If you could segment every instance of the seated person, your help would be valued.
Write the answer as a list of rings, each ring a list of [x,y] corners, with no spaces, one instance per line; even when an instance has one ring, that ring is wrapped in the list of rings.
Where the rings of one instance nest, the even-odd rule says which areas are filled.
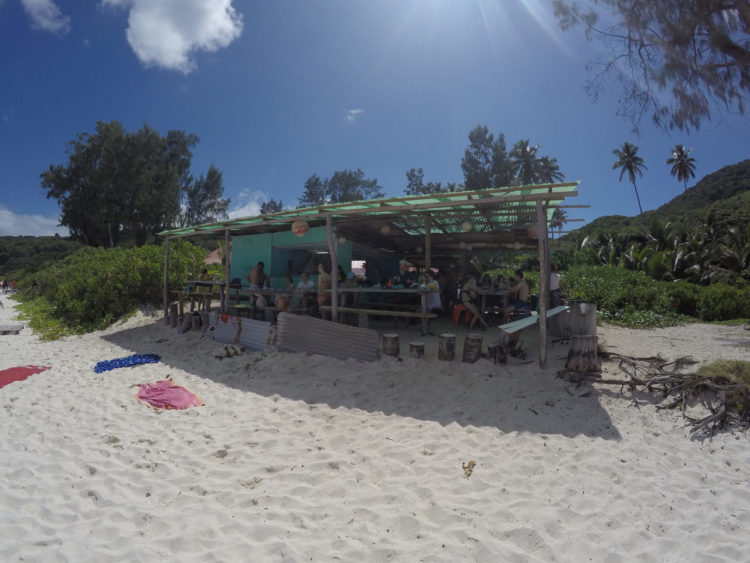
[[[525,318],[531,315],[528,303],[529,295],[529,288],[527,282],[525,281],[522,269],[516,269],[513,278],[514,283],[509,289],[511,300],[511,304],[504,309],[505,323],[510,319],[510,315],[514,312],[522,313]]]
[[[260,260],[250,271],[247,276],[248,284],[249,282],[250,289],[258,289],[262,288],[265,276],[264,269],[264,263]]]
[[[472,317],[469,329],[472,330],[478,319],[483,326],[483,330],[489,328],[489,327],[475,303],[476,295],[473,290],[477,289],[477,281],[475,276],[473,273],[469,273],[462,287],[460,296],[463,307],[471,313]]]
[[[435,277],[432,271],[428,269],[425,272],[424,276],[426,288],[430,290],[426,297],[426,305],[428,312],[433,312],[431,311],[442,309],[442,306],[439,281]]]
[[[294,286],[292,278],[290,274],[286,274],[284,277],[284,289],[289,290],[289,293],[282,293],[276,296],[276,307],[278,311],[283,312],[287,311],[291,302],[291,293],[294,289]]]
[[[295,300],[297,305],[301,306],[305,309],[312,309],[313,305],[314,297],[313,293],[315,289],[314,283],[310,279],[309,275],[306,271],[301,274],[301,279],[297,286],[297,290],[307,292],[302,295],[297,295]]]
[[[416,277],[414,272],[408,270],[408,260],[402,259],[399,263],[399,269],[398,273],[394,279],[394,283],[403,286],[404,288],[408,288],[416,282]]]

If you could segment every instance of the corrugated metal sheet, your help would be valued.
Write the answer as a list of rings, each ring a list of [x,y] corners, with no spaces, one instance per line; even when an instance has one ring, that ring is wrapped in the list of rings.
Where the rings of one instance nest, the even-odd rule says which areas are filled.
[[[375,330],[353,327],[319,319],[287,313],[279,313],[275,339],[276,346],[281,350],[287,351],[312,353],[326,355],[342,359],[352,358],[364,361],[372,361],[378,359],[378,335]]]
[[[217,313],[212,313],[209,328],[213,327],[212,338],[220,343],[239,345],[251,351],[263,351],[268,350],[271,344],[272,336],[271,323],[228,315],[221,315]]]

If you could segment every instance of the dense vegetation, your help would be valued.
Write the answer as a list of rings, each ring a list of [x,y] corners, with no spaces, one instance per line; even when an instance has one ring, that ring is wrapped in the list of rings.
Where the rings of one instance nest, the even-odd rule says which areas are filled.
[[[566,264],[597,264],[644,272],[655,279],[665,281],[683,280],[702,285],[707,285],[719,282],[742,288],[750,282],[750,159],[726,167],[704,178],[694,186],[656,210],[648,211],[637,217],[608,216],[599,218],[574,233],[559,239],[559,259]]]
[[[34,237],[30,236],[7,236],[0,238],[0,279],[13,279],[20,280],[69,255],[82,247],[82,243],[57,236]]]
[[[131,314],[144,304],[156,305],[157,310],[162,302],[163,286],[164,246],[146,245],[141,247],[108,249],[85,247],[24,279],[20,284],[20,312],[29,322],[31,327],[44,339],[58,338],[67,334],[77,334],[103,328],[115,321]],[[204,266],[205,250],[183,241],[170,243],[170,255],[168,281],[170,288],[181,288],[187,280],[196,278]]]

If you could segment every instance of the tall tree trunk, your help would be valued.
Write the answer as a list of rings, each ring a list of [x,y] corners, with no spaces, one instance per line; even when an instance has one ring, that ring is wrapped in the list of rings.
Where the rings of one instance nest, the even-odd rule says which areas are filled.
[[[636,183],[637,182],[633,181],[633,184],[636,195],[639,208],[640,214],[642,214],[642,208],[639,196],[637,189]]]

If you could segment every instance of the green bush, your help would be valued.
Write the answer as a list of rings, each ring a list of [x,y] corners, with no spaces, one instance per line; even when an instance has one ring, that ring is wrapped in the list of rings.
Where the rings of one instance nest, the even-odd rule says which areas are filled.
[[[32,326],[46,338],[60,337],[64,332],[80,333],[103,328],[114,321],[132,314],[142,304],[161,304],[163,296],[164,247],[154,245],[147,245],[141,247],[125,249],[84,248],[33,275],[27,289],[21,293],[21,312],[32,321]],[[200,272],[205,251],[188,243],[180,241],[170,245],[168,284],[171,289],[182,288],[187,280],[196,278]]]
[[[719,321],[746,317],[750,316],[750,290],[746,289],[742,290],[736,287],[724,284],[718,283],[707,286],[701,288],[698,304],[701,319],[708,321]]]
[[[686,281],[681,280],[670,284],[668,291],[674,304],[676,311],[680,314],[698,317],[699,301],[703,287]]]

